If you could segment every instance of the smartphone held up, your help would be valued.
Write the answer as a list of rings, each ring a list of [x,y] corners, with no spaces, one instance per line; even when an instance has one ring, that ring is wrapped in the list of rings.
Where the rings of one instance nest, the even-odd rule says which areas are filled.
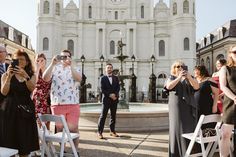
[[[17,59],[12,59],[11,66],[12,64],[13,69],[18,68],[16,66],[20,65],[19,64],[19,60]]]

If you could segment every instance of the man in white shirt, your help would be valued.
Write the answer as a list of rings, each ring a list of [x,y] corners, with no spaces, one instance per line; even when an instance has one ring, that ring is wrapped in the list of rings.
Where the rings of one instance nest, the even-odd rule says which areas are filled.
[[[54,56],[48,68],[47,68],[43,74],[43,79],[46,81],[50,81],[48,80],[52,79],[51,89],[50,93],[51,105],[52,114],[57,115],[64,115],[68,125],[70,131],[73,132],[78,132],[78,125],[80,112],[79,97],[79,83],[82,79],[82,75],[79,68],[72,65],[71,56],[71,52],[68,50],[63,50],[60,55]],[[61,127],[57,124],[57,130],[61,132]],[[78,140],[76,140],[75,143],[76,147],[78,144]]]

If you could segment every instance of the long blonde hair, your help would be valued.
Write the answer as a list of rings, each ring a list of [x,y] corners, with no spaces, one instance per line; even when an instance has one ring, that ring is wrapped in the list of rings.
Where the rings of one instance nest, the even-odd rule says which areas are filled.
[[[229,55],[234,51],[232,51],[235,47],[236,49],[236,45],[235,45],[233,46],[232,46],[228,52],[227,66],[228,65],[230,67],[234,66],[236,64],[232,57]]]
[[[178,65],[185,65],[183,61],[179,60],[177,61],[175,61],[171,66],[171,75],[172,75],[176,76],[176,72],[175,67]]]

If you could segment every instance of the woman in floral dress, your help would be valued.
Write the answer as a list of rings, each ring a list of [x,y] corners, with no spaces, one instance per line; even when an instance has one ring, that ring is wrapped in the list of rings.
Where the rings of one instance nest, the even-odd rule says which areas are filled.
[[[42,53],[38,55],[36,59],[36,84],[35,88],[33,92],[33,101],[35,105],[36,118],[38,113],[45,114],[50,114],[50,103],[49,98],[50,92],[49,92],[51,85],[51,81],[47,82],[42,79],[42,75],[44,71],[46,68],[46,58],[44,54]]]

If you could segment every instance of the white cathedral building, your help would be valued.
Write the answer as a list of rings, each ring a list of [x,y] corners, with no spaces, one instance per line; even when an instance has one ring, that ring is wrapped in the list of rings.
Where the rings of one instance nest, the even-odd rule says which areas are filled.
[[[91,84],[92,88],[87,90],[97,93],[98,82],[100,74],[104,73],[105,63],[111,62],[115,70],[120,68],[120,62],[115,58],[119,53],[117,46],[118,41],[121,40],[127,45],[123,47],[123,54],[129,56],[123,63],[123,73],[129,76],[132,72],[132,62],[134,69],[134,73],[137,77],[137,92],[148,92],[149,78],[152,72],[152,68],[151,55],[155,57],[153,64],[153,71],[157,78],[157,89],[163,87],[165,78],[169,76],[171,64],[176,60],[183,60],[189,67],[190,72],[193,68],[196,61],[196,27],[195,0],[169,0],[169,7],[161,0],[154,5],[154,0],[79,0],[79,6],[72,0],[64,7],[63,0],[38,0],[37,47],[37,52],[44,52],[49,59],[53,56],[60,53],[61,50],[68,49],[73,53],[73,58],[81,68],[82,65],[80,57],[84,55],[85,59],[84,64],[84,73],[87,78],[86,82]],[[129,80],[125,80],[126,89],[129,89]],[[100,59],[103,54],[104,60],[103,65]],[[135,56],[135,60],[133,63],[130,56]]]

